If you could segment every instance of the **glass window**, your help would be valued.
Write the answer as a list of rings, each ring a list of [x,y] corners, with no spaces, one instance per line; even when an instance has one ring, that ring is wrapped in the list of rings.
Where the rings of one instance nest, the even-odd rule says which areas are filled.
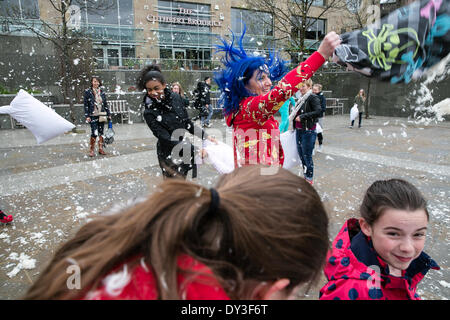
[[[80,7],[87,7],[88,23],[110,24],[117,25],[120,21],[120,25],[134,25],[134,21],[133,0],[112,0],[94,1],[76,0],[77,2],[81,3]]]
[[[231,28],[233,32],[237,34],[241,34],[243,30],[245,24],[247,29],[246,33],[249,34],[267,36],[273,36],[273,21],[271,13],[261,12],[256,12],[248,10],[243,9],[231,8]]]
[[[0,16],[11,17],[25,19],[39,19],[39,5],[38,0],[0,0]]]
[[[324,6],[325,4],[325,0],[314,0],[312,4],[314,6]]]
[[[81,20],[81,24],[86,24],[86,5],[85,0],[72,0],[72,5],[78,6],[80,8]]]
[[[160,58],[165,59],[172,59],[172,50],[170,49],[166,49],[160,48]]]
[[[347,8],[351,13],[356,14],[359,10],[360,9],[362,0],[346,0],[346,4]]]
[[[133,0],[118,0],[119,2],[120,13],[119,17],[120,25],[134,25],[134,17],[133,4]]]
[[[117,0],[104,0],[99,7],[96,2],[90,2],[92,1],[87,2],[87,6],[88,20],[89,23],[108,24],[118,24],[118,11]]]
[[[309,40],[322,40],[325,35],[325,21],[327,20],[321,19],[307,18],[307,26],[305,38]],[[300,30],[296,27],[294,26],[300,26],[301,24],[301,17],[293,17],[294,21],[293,23],[294,27],[292,32],[292,36],[296,38],[300,38]]]
[[[28,19],[39,19],[39,5],[38,0],[20,0],[21,2],[22,12],[23,18]]]
[[[122,58],[134,58],[135,56],[135,48],[134,46],[131,46],[127,47],[121,47],[121,52]]]
[[[314,6],[323,6],[321,7],[325,6],[325,0],[314,0],[312,4]],[[292,0],[293,2],[298,3],[302,3],[303,0]],[[308,6],[310,2],[308,0]]]
[[[160,0],[158,3],[157,15],[160,17],[168,17],[172,18],[172,22],[159,22],[159,42],[163,45],[181,46],[185,45],[196,46],[212,46],[211,35],[211,26],[186,23],[186,19],[207,21],[211,21],[211,14],[210,10],[211,6],[206,4],[189,3],[183,2],[175,2]]]

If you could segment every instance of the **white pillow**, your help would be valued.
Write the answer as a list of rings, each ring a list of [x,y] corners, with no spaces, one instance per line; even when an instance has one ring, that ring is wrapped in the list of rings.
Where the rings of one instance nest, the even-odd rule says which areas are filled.
[[[300,157],[298,153],[297,144],[296,134],[295,130],[288,130],[280,135],[280,139],[283,150],[284,156],[283,168],[288,169],[292,168],[296,166],[300,166],[302,163]]]
[[[21,89],[10,104],[10,106],[6,106],[0,107],[0,114],[8,114],[11,116],[31,131],[36,138],[38,145],[74,128],[76,126],[58,115],[55,111],[48,107],[25,91]]]
[[[234,169],[234,155],[232,147],[222,142],[218,141],[218,145],[208,140],[203,141],[203,147],[207,153],[207,157],[203,159],[196,157],[196,163],[200,164],[204,162],[211,164],[220,174],[226,174],[232,172]]]
[[[358,117],[359,113],[358,106],[357,104],[353,104],[355,105],[351,108],[350,113],[350,121],[356,120],[355,119]]]

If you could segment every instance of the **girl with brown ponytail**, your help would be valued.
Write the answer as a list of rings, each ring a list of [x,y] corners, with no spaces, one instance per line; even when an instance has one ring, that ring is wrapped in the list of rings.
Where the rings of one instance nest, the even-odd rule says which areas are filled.
[[[83,226],[74,237],[58,250],[50,263],[27,293],[24,299],[274,299],[291,298],[299,286],[311,286],[317,281],[329,247],[327,214],[318,194],[305,180],[281,168],[275,175],[261,175],[262,166],[245,166],[221,177],[215,189],[209,189],[194,183],[180,179],[168,179],[161,184],[158,190],[146,200],[119,214],[99,217]],[[69,266],[77,266],[80,271],[80,286],[74,289],[69,285],[72,274],[67,272]]]

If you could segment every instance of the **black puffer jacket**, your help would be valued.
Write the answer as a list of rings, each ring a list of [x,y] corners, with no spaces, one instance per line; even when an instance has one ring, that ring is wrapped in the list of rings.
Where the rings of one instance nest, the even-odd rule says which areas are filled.
[[[146,122],[152,132],[158,140],[157,149],[158,157],[169,160],[173,147],[180,143],[182,141],[172,141],[171,137],[174,131],[178,129],[184,129],[192,134],[196,134],[200,139],[205,139],[207,135],[203,130],[195,126],[189,118],[184,102],[181,96],[173,92],[166,88],[164,91],[164,99],[160,101],[150,98],[146,93],[143,99],[143,103],[145,107],[144,116]]]
[[[205,109],[205,106],[211,104],[210,91],[210,86],[205,82],[198,82],[197,87],[194,91],[194,99],[195,97],[194,107],[198,109],[199,110]]]
[[[298,111],[296,116],[301,116],[300,117],[302,128],[305,129],[311,130],[317,122],[322,113],[321,104],[319,97],[315,94],[311,94],[303,104]],[[294,119],[294,129],[295,127],[295,120],[296,117]]]
[[[321,105],[321,110],[322,112],[320,118],[321,118],[325,115],[326,111],[326,99],[323,93],[324,92],[319,92],[317,95],[319,98]]]

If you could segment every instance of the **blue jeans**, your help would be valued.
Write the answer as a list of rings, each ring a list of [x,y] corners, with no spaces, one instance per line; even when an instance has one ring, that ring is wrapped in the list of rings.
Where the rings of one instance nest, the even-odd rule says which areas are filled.
[[[211,104],[209,104],[208,107],[208,115],[207,117],[201,117],[201,124],[204,125],[204,124],[209,125],[209,123],[212,117],[213,113],[213,109]],[[206,118],[206,121],[205,119]]]
[[[314,147],[317,134],[315,130],[310,130],[296,129],[297,149],[302,163],[306,168],[306,173],[303,174],[307,180],[313,180],[313,175],[314,167],[313,163],[312,154]]]

